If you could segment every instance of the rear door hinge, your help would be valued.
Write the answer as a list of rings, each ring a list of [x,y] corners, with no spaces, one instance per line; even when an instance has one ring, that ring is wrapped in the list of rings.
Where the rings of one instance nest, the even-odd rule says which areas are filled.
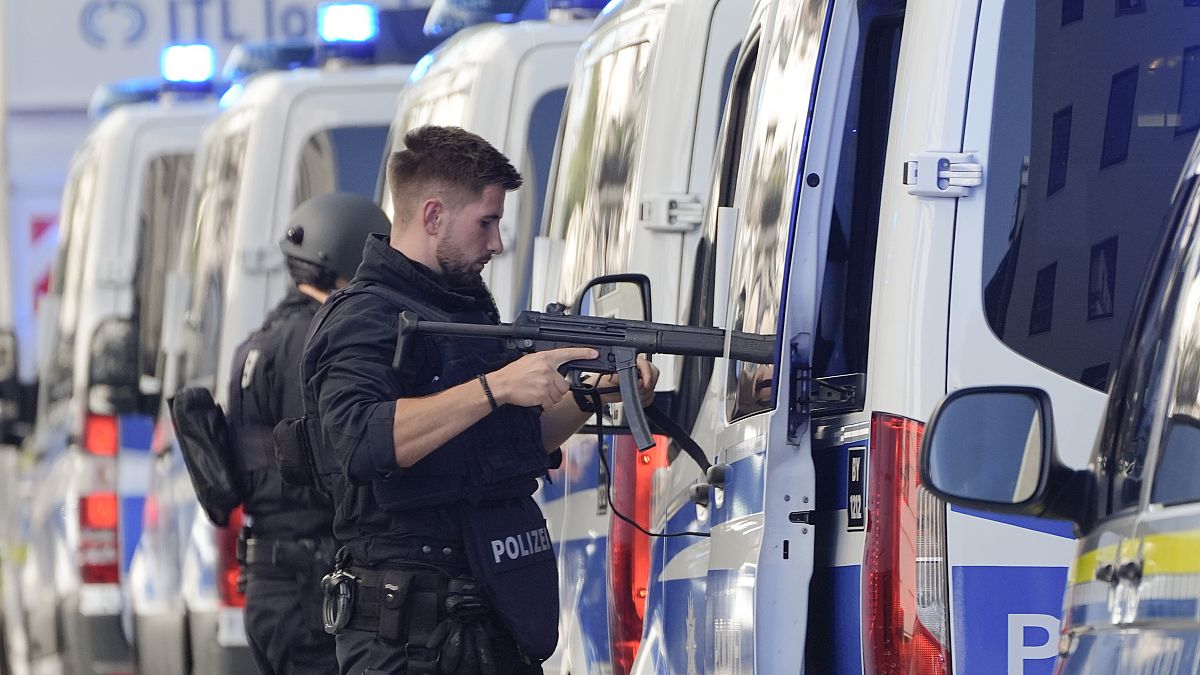
[[[981,186],[983,181],[983,167],[971,153],[957,153],[928,151],[912,154],[903,166],[903,184],[909,186],[908,193],[916,196],[955,198],[968,196],[972,189]]]
[[[639,224],[649,230],[672,232],[688,232],[696,229],[702,223],[704,206],[698,195],[684,193],[660,193],[650,195],[640,203]]]
[[[806,431],[811,414],[812,400],[813,371],[797,340],[793,339],[790,346],[790,362],[791,366],[790,379],[790,399],[788,409],[788,442],[792,444],[798,443],[802,432]]]

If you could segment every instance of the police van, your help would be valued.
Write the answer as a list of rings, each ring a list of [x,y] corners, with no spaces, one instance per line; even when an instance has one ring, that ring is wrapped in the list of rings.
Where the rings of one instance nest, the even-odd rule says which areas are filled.
[[[287,218],[297,205],[318,194],[344,190],[375,199],[378,164],[386,147],[387,130],[400,91],[420,54],[397,52],[400,58],[411,57],[410,63],[374,63],[369,53],[381,54],[384,44],[370,45],[389,23],[385,13],[373,29],[319,21],[321,65],[258,74],[230,89],[223,98],[221,114],[205,131],[198,158],[188,236],[173,275],[179,289],[166,309],[164,323],[172,328],[164,338],[163,389],[172,394],[184,386],[209,387],[219,403],[226,400],[234,348],[255,330],[291,283],[278,246]],[[158,414],[151,492],[155,510],[147,514],[148,545],[139,550],[135,566],[139,566],[138,631],[142,644],[187,645],[190,661],[161,663],[163,672],[255,672],[247,647],[235,547],[243,516],[236,510],[227,527],[216,528],[199,509],[164,405]],[[332,39],[332,31],[360,36],[368,41]]]
[[[636,453],[621,434],[605,439],[612,461],[612,501],[564,499],[563,511],[609,509],[645,518],[650,531],[680,535],[622,547],[610,536],[607,557],[631,550],[627,585],[607,591],[607,622],[593,619],[584,632],[643,621],[635,638],[606,652],[614,672],[785,672],[803,666],[808,672],[1051,673],[1074,538],[1070,525],[947,505],[920,485],[917,453],[929,413],[947,391],[970,385],[1017,384],[1039,387],[1075,433],[1059,435],[1057,449],[1067,467],[1085,466],[1137,289],[1169,211],[1171,190],[1200,124],[1194,48],[1200,15],[1185,3],[980,0],[970,2],[757,0],[735,62],[695,252],[654,251],[654,263],[628,260],[645,225],[607,196],[623,190],[589,187],[567,215],[613,204],[610,218],[561,217],[560,177],[549,198],[547,230],[565,241],[558,298],[570,298],[582,281],[601,273],[679,269],[686,321],[775,337],[774,366],[688,356],[663,375],[674,395],[664,404],[706,452],[708,471],[665,442],[663,456]],[[605,551],[560,545],[564,586],[586,587]],[[560,144],[560,174],[575,140],[570,101]],[[596,302],[597,311],[630,315],[641,310]],[[607,105],[595,115],[616,117]]]
[[[542,17],[508,23],[497,22],[496,13],[484,11],[489,4],[511,6],[512,2],[472,3],[473,11],[465,13],[453,3],[434,3],[425,30],[434,34],[457,33],[419,60],[401,97],[391,127],[390,150],[401,150],[405,132],[424,125],[458,126],[479,135],[506,154],[525,179],[525,188],[506,196],[505,214],[500,226],[504,251],[490,262],[484,274],[504,321],[526,306],[530,292],[533,240],[539,226],[558,125],[576,53],[604,2],[600,0],[530,0],[523,16],[539,17],[534,10],[540,7]],[[393,207],[383,167],[380,172],[381,207],[392,217]],[[482,20],[487,22],[467,27],[464,22]]]
[[[159,335],[163,277],[159,255],[177,235],[190,177],[192,155],[203,127],[216,113],[215,101],[207,95],[213,54],[201,46],[176,46],[163,53],[165,89],[156,81],[148,91],[135,83],[116,88],[114,98],[93,101],[101,115],[106,101],[141,101],[114,108],[97,121],[73,159],[63,197],[60,245],[48,302],[56,318],[51,335],[40,336],[49,351],[43,368],[35,429],[24,446],[33,461],[26,552],[21,571],[22,620],[28,639],[28,654],[33,663],[58,660],[71,673],[129,672],[132,667],[127,587],[129,563],[140,536],[152,421],[159,393],[143,376],[155,368]]]
[[[674,0],[667,2],[627,2],[610,5],[596,23],[578,55],[564,116],[541,236],[535,241],[531,308],[539,309],[552,299],[570,300],[582,282],[600,273],[637,270],[648,275],[653,288],[652,319],[667,323],[687,323],[690,260],[695,258],[722,104],[726,97],[735,59],[749,19],[749,3],[729,0]],[[627,672],[641,636],[650,548],[649,541],[619,519],[610,519],[606,476],[593,435],[579,435],[569,443],[561,466],[538,493],[557,547],[560,569],[560,639],[556,665],[564,672]],[[649,490],[655,468],[666,464],[665,444],[640,456],[652,462],[633,465],[634,448],[627,437],[618,439],[618,452],[628,456],[616,461],[612,499],[622,500],[618,508],[639,512],[642,525],[648,526]],[[667,401],[679,385],[677,361],[659,357],[661,401]],[[642,316],[616,308],[614,312],[632,319]]]
[[[1056,457],[1055,438],[1068,431],[1043,390],[1026,386],[969,387],[951,393],[933,414],[922,451],[922,482],[955,506],[1070,520],[1081,537],[1069,577],[1061,636],[1058,641],[1059,673],[1126,673],[1166,675],[1195,673],[1200,655],[1200,623],[1196,614],[1197,534],[1200,479],[1196,464],[1196,431],[1200,423],[1197,395],[1195,300],[1199,275],[1197,229],[1200,146],[1195,147],[1176,189],[1164,239],[1153,258],[1115,374],[1101,431],[1087,469],[1071,470]]]

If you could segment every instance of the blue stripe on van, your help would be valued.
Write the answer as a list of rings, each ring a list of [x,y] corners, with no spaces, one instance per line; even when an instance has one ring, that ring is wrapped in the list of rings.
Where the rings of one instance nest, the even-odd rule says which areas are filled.
[[[121,556],[121,568],[122,572],[128,571],[135,551],[142,532],[145,498],[142,494],[135,496],[121,496],[120,501],[120,526]]]
[[[806,672],[836,675],[849,674],[857,675],[863,672],[861,638],[861,565],[815,568],[809,588],[809,612],[808,637],[806,647]]]
[[[1182,599],[1142,599],[1137,603],[1136,620],[1160,620],[1175,619],[1195,622],[1198,603],[1196,598],[1184,598]]]
[[[976,675],[1007,674],[1010,652],[1016,654],[1025,675],[1049,675],[1053,671],[1058,635],[1057,620],[1061,618],[1061,604],[1068,571],[1066,567],[961,566],[953,568],[952,631],[954,635],[954,672]],[[1040,658],[1021,656],[1041,654],[1048,651],[1050,655]],[[1040,627],[1042,623],[1053,623],[1053,631]]]
[[[721,523],[762,512],[765,492],[765,453],[759,452],[732,463],[726,474],[723,502],[719,508],[714,505],[712,523]],[[765,450],[765,439],[759,439],[763,445]]]
[[[1074,626],[1092,623],[1108,623],[1111,618],[1111,613],[1106,603],[1092,603],[1072,606],[1069,611],[1070,623]]]
[[[953,511],[988,520],[999,522],[1072,540],[1076,538],[1073,530],[1073,526],[1070,522],[1018,515],[993,513],[954,505],[950,505]]]
[[[118,423],[120,447],[122,451],[149,452],[152,440],[154,421],[151,416],[140,414],[130,414],[118,416]]]
[[[848,473],[848,449],[852,446],[857,447],[866,445],[865,439],[863,442],[846,444],[834,447],[814,449],[813,458],[816,479],[816,501],[817,509],[823,511],[846,510],[848,500],[848,487],[847,483]]]

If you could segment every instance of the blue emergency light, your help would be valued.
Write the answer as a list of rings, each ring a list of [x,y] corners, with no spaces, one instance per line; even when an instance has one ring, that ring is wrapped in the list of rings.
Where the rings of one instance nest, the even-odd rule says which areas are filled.
[[[373,4],[358,2],[334,2],[320,4],[317,9],[317,32],[321,41],[326,44],[349,43],[364,43],[376,41],[379,33],[379,24],[378,9]]]
[[[599,13],[609,2],[609,0],[546,0],[546,6],[548,11],[560,10],[577,11],[584,13]]]
[[[508,23],[546,18],[546,0],[434,0],[429,10],[424,29],[426,35],[444,38],[467,27],[491,22]]]
[[[205,44],[176,44],[165,47],[160,58],[160,68],[163,79],[169,84],[197,85],[211,82],[215,73],[215,55],[212,47]]]

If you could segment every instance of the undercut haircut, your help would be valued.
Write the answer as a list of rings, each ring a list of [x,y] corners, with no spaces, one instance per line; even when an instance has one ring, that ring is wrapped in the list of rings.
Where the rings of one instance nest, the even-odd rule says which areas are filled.
[[[478,198],[487,186],[496,185],[506,191],[514,191],[522,185],[523,179],[508,159],[502,153],[481,137],[458,127],[424,126],[408,131],[404,139],[404,149],[391,153],[387,163],[387,178],[397,218],[415,200],[424,198],[434,191],[443,190],[450,194],[442,194],[442,198],[468,201]]]

